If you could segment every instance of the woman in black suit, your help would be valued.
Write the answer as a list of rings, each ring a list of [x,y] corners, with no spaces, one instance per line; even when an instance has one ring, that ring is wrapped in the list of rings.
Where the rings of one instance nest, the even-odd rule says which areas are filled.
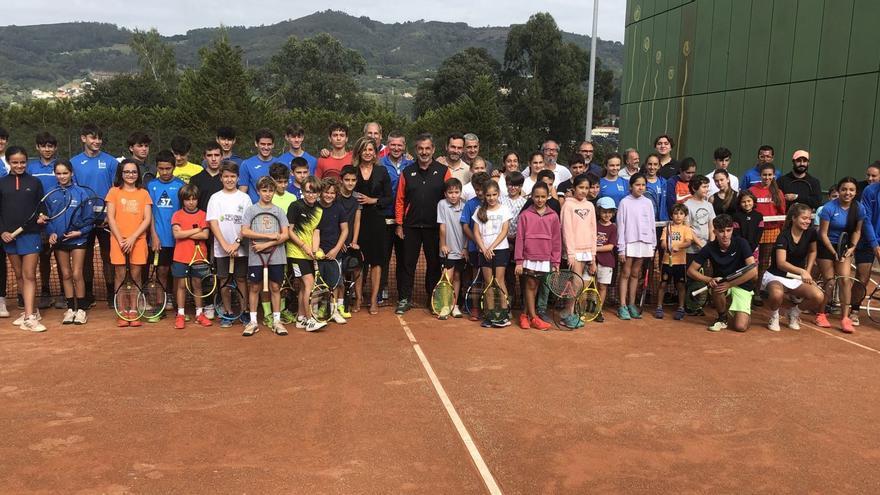
[[[378,163],[377,143],[368,137],[362,137],[355,142],[353,153],[353,165],[358,168],[358,178],[354,194],[362,207],[359,242],[365,263],[370,269],[370,314],[378,314],[378,305],[377,301],[381,275],[385,261],[386,244],[388,240],[387,235],[379,235],[386,231],[384,212],[393,201],[390,176],[384,166]],[[363,277],[359,277],[357,292],[360,300]]]

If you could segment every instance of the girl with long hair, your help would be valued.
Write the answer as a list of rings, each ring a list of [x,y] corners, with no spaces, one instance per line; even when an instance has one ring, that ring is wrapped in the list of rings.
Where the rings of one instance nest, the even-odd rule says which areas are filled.
[[[621,272],[618,280],[620,304],[618,315],[621,320],[638,319],[642,317],[636,303],[636,297],[644,261],[653,259],[657,242],[654,215],[653,203],[645,196],[646,180],[644,173],[636,173],[630,179],[630,194],[620,201],[617,214],[618,234],[618,250],[621,266]]]

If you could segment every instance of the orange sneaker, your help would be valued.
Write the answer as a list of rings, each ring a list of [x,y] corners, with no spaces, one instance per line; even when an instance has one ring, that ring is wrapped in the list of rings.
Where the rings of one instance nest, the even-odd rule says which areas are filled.
[[[124,328],[124,327],[128,327],[130,326],[130,322],[121,318],[117,320],[117,327]]]
[[[208,319],[204,313],[203,313],[196,318],[196,322],[200,325],[204,327],[209,327],[213,325],[212,321]]]
[[[841,321],[841,330],[845,333],[850,334],[854,332],[854,327],[852,319],[848,317],[843,317]]]
[[[185,315],[177,314],[175,318],[174,328],[177,329],[184,329],[185,327]]]
[[[824,328],[831,328],[831,324],[828,320],[827,315],[826,313],[819,313],[816,315],[816,319],[815,321],[817,325],[818,326]]]
[[[136,319],[137,313],[133,312],[131,312],[130,314],[129,312],[129,317],[134,319],[134,320],[130,322],[130,326],[133,327],[140,327],[144,324],[138,319]]]
[[[532,318],[531,323],[532,328],[539,329],[537,330],[545,331],[550,329],[552,325],[544,321],[538,317],[534,317],[536,318]]]
[[[530,329],[531,327],[528,315],[524,313],[523,312],[520,316],[519,321],[519,326],[523,329]]]

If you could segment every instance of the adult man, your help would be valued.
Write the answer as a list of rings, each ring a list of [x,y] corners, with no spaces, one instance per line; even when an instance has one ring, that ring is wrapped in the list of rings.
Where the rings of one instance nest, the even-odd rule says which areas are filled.
[[[554,187],[558,187],[563,182],[571,179],[572,175],[570,171],[565,167],[557,162],[560,147],[556,141],[549,139],[543,143],[541,151],[544,159],[545,169],[554,173]],[[529,166],[522,172],[523,176],[527,178],[531,176],[531,171]]]
[[[204,169],[190,179],[190,184],[194,185],[198,188],[199,194],[198,208],[206,212],[208,202],[211,196],[224,188],[221,181],[220,166],[222,159],[222,149],[218,142],[207,142],[205,146],[203,159]]]
[[[387,146],[383,143],[382,126],[377,122],[369,122],[364,125],[363,134],[366,136],[374,140],[378,147],[377,150],[377,157],[381,159],[385,157],[390,151]]]
[[[761,182],[760,171],[760,167],[766,163],[773,163],[775,154],[775,150],[772,146],[764,144],[759,147],[758,154],[758,163],[753,167],[746,171],[740,180],[740,186],[743,190],[747,190],[752,186]],[[777,169],[775,173],[777,181],[781,176],[781,171]]]
[[[302,157],[308,162],[308,167],[309,175],[315,175],[317,166],[317,159],[306,151],[302,146],[305,133],[304,128],[299,124],[296,123],[287,125],[285,129],[284,137],[287,144],[287,150],[277,158],[277,161],[286,165],[292,170],[291,163],[294,158],[298,157]]]
[[[26,173],[40,180],[44,192],[48,192],[58,185],[54,172],[54,167],[57,160],[57,139],[51,134],[47,132],[40,132],[36,137],[35,142],[38,156],[30,159],[27,164]],[[47,241],[48,237],[44,228],[41,232],[44,237],[39,255],[40,288],[41,288],[40,296],[37,300],[37,308],[42,309],[48,308],[51,304],[50,277],[52,264],[51,255],[52,250]],[[56,308],[61,309],[67,308],[63,296],[55,304]]]
[[[385,269],[382,273],[380,285],[382,289],[380,293],[383,300],[388,300],[387,285],[390,259],[393,251],[396,255],[396,285],[399,290],[403,273],[404,256],[403,252],[404,242],[396,233],[395,206],[393,202],[384,212],[386,219],[387,233],[390,241],[387,245]],[[380,159],[380,164],[384,166],[388,173],[391,180],[392,192],[396,193],[401,171],[413,163],[413,160],[406,158],[406,143],[404,134],[399,131],[392,131],[388,137],[388,144],[383,148],[388,153]]]
[[[785,196],[786,204],[791,204],[795,202],[801,203],[811,207],[815,211],[822,203],[822,192],[820,181],[808,173],[808,169],[810,164],[810,156],[808,152],[804,150],[796,150],[792,156],[792,171],[786,174],[780,178],[778,183]]]
[[[492,163],[479,155],[480,149],[480,142],[478,136],[473,133],[466,133],[464,136],[464,145],[465,153],[462,159],[472,167],[476,161],[480,160],[485,161],[486,171],[491,171],[493,167]],[[477,172],[471,170],[472,174]]]
[[[731,162],[732,154],[730,150],[724,147],[719,147],[714,152],[713,157],[714,169],[705,175],[709,180],[710,187],[709,192],[710,196],[720,191],[714,181],[714,175],[715,171],[720,169],[727,170]],[[729,172],[730,187],[735,191],[739,192],[739,180],[737,176]]]
[[[234,153],[233,149],[237,139],[235,129],[227,126],[222,126],[217,129],[216,134],[216,142],[220,145],[222,154],[221,161],[226,160],[234,161],[236,164],[241,165],[243,159]],[[204,162],[203,167],[207,165]]]
[[[624,156],[625,166],[619,171],[618,176],[627,180],[628,181],[632,175],[639,172],[640,168],[640,158],[638,152],[632,148],[625,149]]]
[[[343,167],[352,163],[352,151],[346,151],[349,130],[347,126],[338,122],[333,122],[328,129],[328,140],[331,147],[329,155],[318,159],[316,171],[315,175],[319,178],[324,178],[328,173],[333,176],[339,177],[340,172]]]
[[[255,139],[254,143],[257,153],[245,160],[241,163],[239,181],[239,189],[243,192],[247,193],[255,205],[259,200],[259,192],[256,186],[260,178],[268,176],[269,168],[275,161],[275,157],[272,156],[274,145],[274,135],[270,129],[262,128],[255,133]]]
[[[866,167],[865,180],[858,182],[856,199],[857,201],[861,199],[862,192],[870,185],[875,183],[880,182],[880,159],[870,164]]]
[[[464,185],[470,182],[472,173],[468,164],[463,159],[464,144],[465,142],[464,137],[461,133],[453,132],[447,136],[446,154],[444,163],[449,169],[453,177],[457,178]]]
[[[743,237],[733,237],[734,221],[731,216],[722,213],[713,220],[715,239],[709,242],[696,254],[687,271],[688,277],[702,282],[708,285],[714,305],[718,312],[715,322],[707,328],[711,331],[716,332],[729,327],[736,331],[743,332],[747,330],[750,324],[750,316],[753,282],[757,277],[757,268],[751,269],[735,279],[727,282],[722,281],[725,277],[755,262],[752,249]],[[711,259],[712,277],[703,274],[699,269]]]
[[[150,151],[151,139],[149,135],[140,131],[134,131],[128,137],[126,143],[129,151],[128,156],[123,155],[117,158],[120,163],[125,159],[129,158],[135,161],[141,169],[141,173],[145,183],[156,176],[156,171],[155,164],[147,164],[147,158]]]
[[[582,156],[587,167],[587,173],[591,173],[597,177],[602,177],[604,173],[603,167],[593,161],[594,153],[594,146],[592,142],[588,141],[583,141],[578,144],[577,153]]]
[[[114,181],[118,162],[116,158],[101,150],[103,143],[103,132],[96,124],[88,123],[81,128],[81,140],[85,150],[71,159],[76,181],[79,185],[91,188],[98,197],[105,198]],[[110,263],[109,253],[110,247],[110,233],[102,228],[96,228],[91,231],[86,247],[86,260],[93,260],[95,240],[99,243],[104,272],[106,293],[109,299],[114,292],[113,277],[113,268]],[[85,286],[85,299],[91,308],[94,303],[94,263],[89,262],[84,264],[83,275]]]
[[[439,227],[437,223],[437,204],[444,196],[443,192],[445,181],[453,176],[451,170],[435,161],[433,139],[430,134],[421,134],[416,139],[416,163],[408,166],[401,173],[397,190],[395,211],[397,236],[404,240],[404,274],[399,280],[398,292],[399,298],[395,313],[402,314],[411,308],[411,300],[416,268],[420,252],[423,248],[426,261],[425,286],[426,293],[430,294],[440,275],[439,248]]]

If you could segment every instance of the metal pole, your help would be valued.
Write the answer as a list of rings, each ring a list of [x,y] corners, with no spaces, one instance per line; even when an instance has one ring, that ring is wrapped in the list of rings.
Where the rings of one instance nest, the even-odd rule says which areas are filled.
[[[598,4],[599,0],[593,0],[593,20],[591,41],[590,64],[590,68],[588,88],[588,97],[585,136],[585,141],[591,141],[591,133],[593,126],[593,112],[594,100],[595,74],[597,43],[598,11]]]

